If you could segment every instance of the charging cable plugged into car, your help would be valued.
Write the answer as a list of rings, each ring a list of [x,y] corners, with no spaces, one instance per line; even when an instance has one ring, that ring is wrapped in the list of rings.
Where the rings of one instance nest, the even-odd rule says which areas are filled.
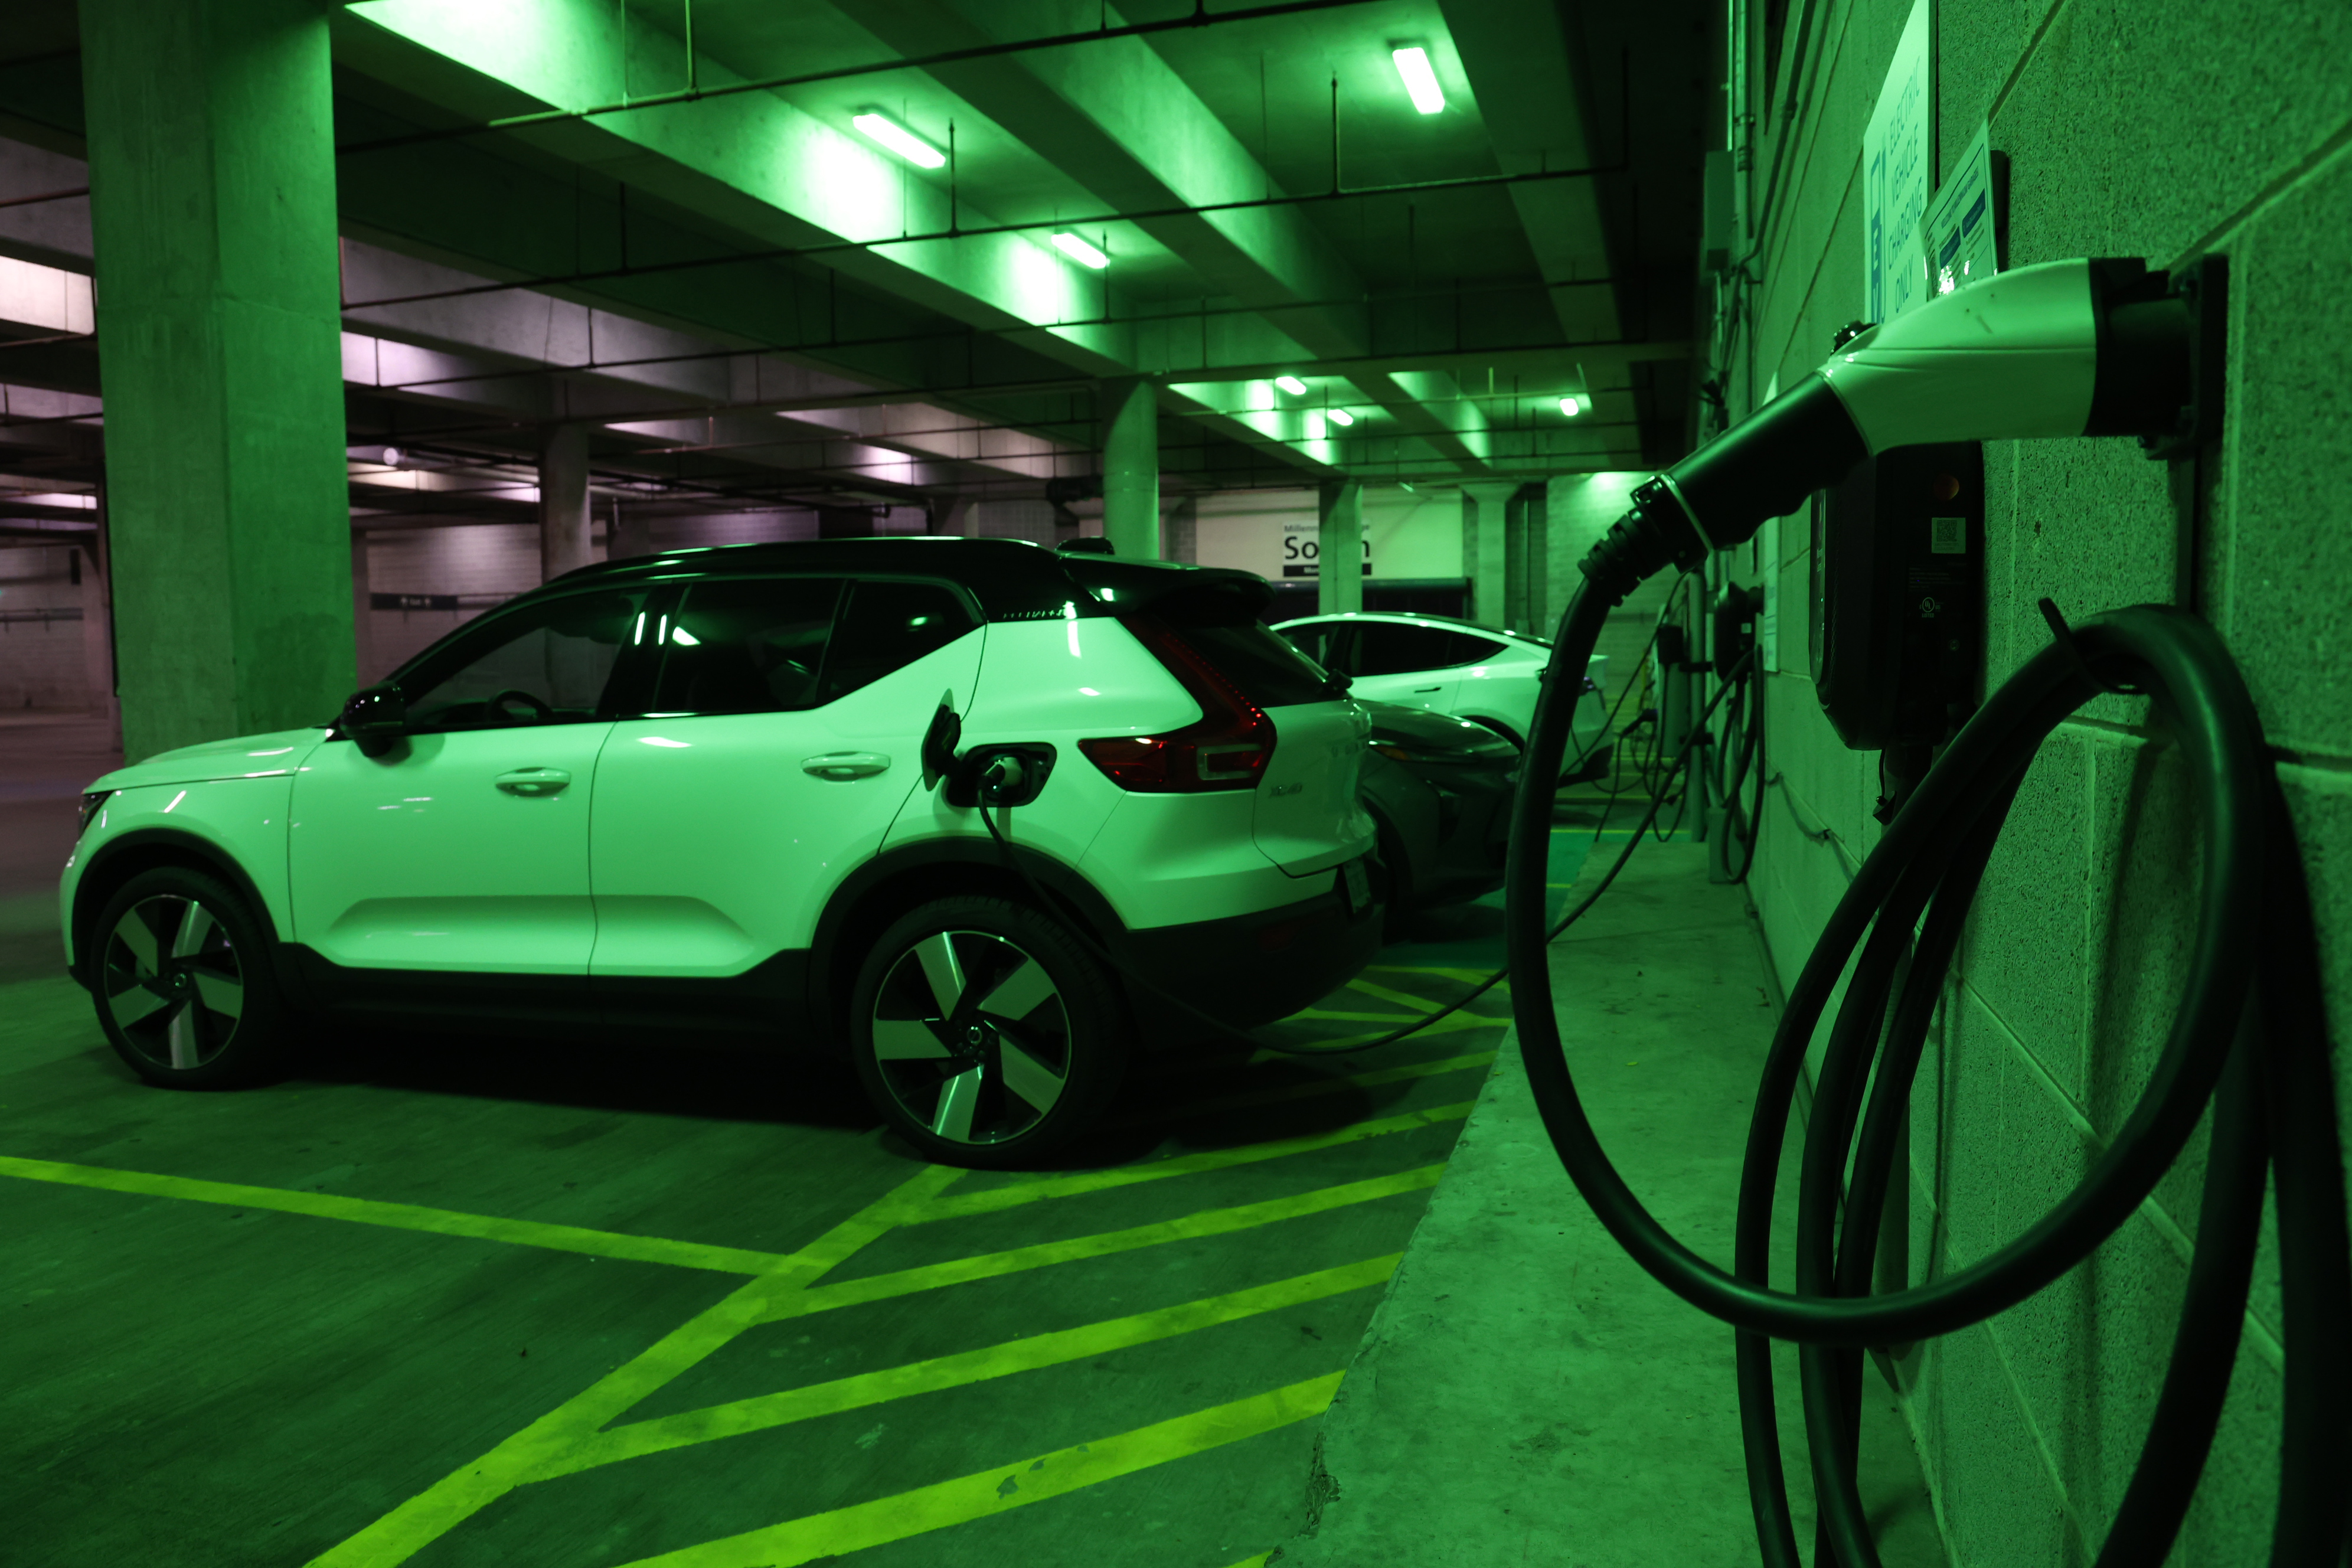
[[[1799,1563],[1779,1444],[1769,1341],[1796,1342],[1817,1507],[1817,1563],[1876,1568],[1855,1477],[1862,1350],[1949,1333],[2011,1307],[2083,1261],[2148,1197],[2212,1102],[2214,1130],[2186,1301],[2152,1424],[2099,1564],[2160,1563],[2178,1534],[2218,1425],[2244,1315],[2268,1167],[2275,1178],[2286,1351],[2280,1487],[2270,1561],[2278,1568],[2335,1568],[2344,1552],[2352,1396],[2352,1258],[2314,927],[2302,863],[2251,697],[2220,637],[2193,614],[2159,605],[2116,609],[2070,626],[2044,601],[2053,639],[1973,710],[1902,800],[1828,921],[1788,999],[1762,1073],[1743,1165],[1732,1270],[1718,1268],[1667,1233],[1625,1184],[1594,1136],[1564,1052],[1542,943],[1549,793],[1521,784],[1505,884],[1514,1013],[1531,1090],[1558,1156],[1601,1224],[1647,1272],[1685,1301],[1733,1326],[1751,1503],[1767,1568]],[[1872,1267],[1905,1108],[1929,1021],[1984,868],[2041,740],[2101,692],[2146,694],[2188,763],[2197,795],[2203,858],[2200,923],[2178,1013],[2147,1088],[2079,1185],[2014,1240],[1970,1266],[1921,1286],[1873,1294]],[[1526,778],[1540,778],[1566,748],[1572,687],[1612,608],[1657,571],[1692,568],[1885,454],[1958,442],[2084,435],[2137,435],[2155,457],[2193,450],[2219,431],[2222,263],[2211,258],[2168,276],[2132,260],[2068,260],[2024,268],[1945,295],[1857,336],[1795,389],[1633,492],[1633,508],[1583,560],[1527,748]],[[1839,647],[1838,718],[1888,721],[1880,743],[1911,745],[1941,717],[1951,653],[1873,619],[1874,568],[1863,570],[1859,598],[1829,622]],[[1828,1041],[1805,1130],[1793,1293],[1769,1287],[1772,1202],[1784,1133],[1811,1036],[1851,959],[1853,968]],[[1881,520],[1867,547],[1901,552]]]

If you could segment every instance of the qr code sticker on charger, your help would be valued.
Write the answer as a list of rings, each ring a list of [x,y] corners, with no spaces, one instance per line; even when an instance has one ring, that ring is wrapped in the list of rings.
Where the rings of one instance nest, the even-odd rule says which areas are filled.
[[[1931,553],[1966,553],[1965,519],[1958,517],[1931,517]]]

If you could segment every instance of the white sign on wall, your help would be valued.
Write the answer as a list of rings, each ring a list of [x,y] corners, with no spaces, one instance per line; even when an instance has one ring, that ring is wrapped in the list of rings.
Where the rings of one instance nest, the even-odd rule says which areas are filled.
[[[1876,323],[1892,320],[1928,298],[1927,265],[1919,226],[1934,181],[1934,79],[1931,57],[1930,0],[1916,0],[1867,128],[1863,151],[1864,238],[1864,319]]]
[[[1946,293],[1993,276],[1997,270],[1997,252],[1993,215],[1989,124],[1981,123],[1948,180],[1927,208],[1921,222],[1921,239],[1930,294]]]
[[[1281,576],[1287,579],[1314,578],[1319,576],[1319,522],[1315,517],[1284,519],[1282,529]],[[1362,573],[1369,576],[1372,572],[1372,561],[1370,530],[1361,531]]]

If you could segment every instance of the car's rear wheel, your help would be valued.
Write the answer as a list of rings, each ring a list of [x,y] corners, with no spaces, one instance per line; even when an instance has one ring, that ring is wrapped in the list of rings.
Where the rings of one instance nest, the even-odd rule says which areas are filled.
[[[1022,1168],[1055,1151],[1085,1129],[1117,1089],[1125,1069],[1128,1045],[1122,1010],[1105,968],[1056,921],[1025,906],[995,898],[959,897],[928,902],[886,930],[860,968],[851,1007],[853,1062],[872,1100],[897,1131],[932,1162],[988,1169]]]
[[[123,1061],[149,1083],[179,1088],[222,1088],[250,1082],[275,1066],[288,1043],[288,1019],[271,973],[262,928],[244,900],[216,879],[181,867],[163,867],[133,876],[107,900],[91,930],[90,986],[101,1028]]]

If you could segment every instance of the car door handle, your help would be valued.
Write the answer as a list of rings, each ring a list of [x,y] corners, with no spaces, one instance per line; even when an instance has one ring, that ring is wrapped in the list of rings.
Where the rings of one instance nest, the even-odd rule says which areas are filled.
[[[495,782],[499,788],[509,794],[527,796],[552,795],[566,788],[572,781],[572,774],[566,770],[542,767],[510,771],[498,775]]]
[[[1413,691],[1417,694],[1434,692],[1442,689],[1442,686],[1438,685],[1425,687],[1414,688]]]
[[[814,776],[838,781],[847,781],[878,774],[892,766],[892,758],[887,755],[870,752],[837,752],[805,758],[801,764],[803,771]]]

